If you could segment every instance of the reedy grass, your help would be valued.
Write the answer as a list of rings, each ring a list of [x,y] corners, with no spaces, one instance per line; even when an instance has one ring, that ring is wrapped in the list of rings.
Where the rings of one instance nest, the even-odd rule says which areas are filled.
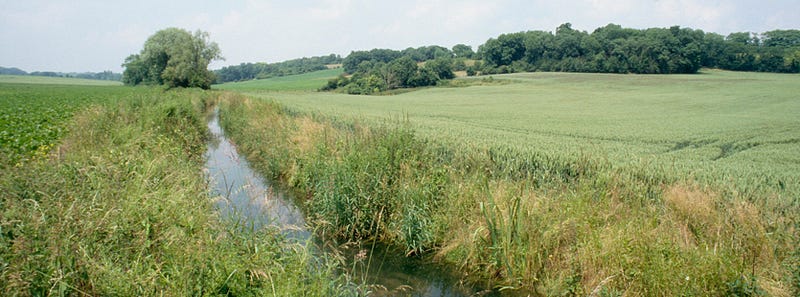
[[[798,294],[798,209],[795,201],[771,187],[744,194],[723,185],[705,185],[654,170],[649,166],[618,168],[600,156],[584,153],[572,156],[535,152],[499,145],[484,148],[419,138],[406,122],[365,125],[320,115],[290,112],[278,104],[230,94],[222,103],[222,124],[256,167],[299,192],[306,200],[309,212],[323,231],[347,240],[375,239],[405,247],[407,254],[430,254],[461,271],[467,279],[540,295],[646,295],[650,296],[755,294],[761,292],[777,296]]]
[[[313,256],[305,246],[286,242],[276,229],[248,230],[219,219],[212,207],[201,170],[206,134],[203,113],[219,94],[189,90],[178,90],[166,92],[137,92],[112,104],[92,106],[77,114],[70,125],[69,133],[51,152],[48,158],[37,159],[0,174],[0,294],[7,296],[73,295],[167,296],[212,295],[308,296],[354,295],[359,291],[336,271],[339,264],[331,259]]]

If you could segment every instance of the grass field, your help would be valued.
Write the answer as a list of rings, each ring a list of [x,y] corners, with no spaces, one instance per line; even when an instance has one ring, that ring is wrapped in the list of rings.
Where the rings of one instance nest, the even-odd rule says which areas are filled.
[[[286,76],[267,79],[255,80],[215,85],[211,88],[215,89],[239,91],[298,91],[317,90],[326,83],[328,79],[335,77],[343,72],[342,68],[336,68],[298,75]]]
[[[800,169],[798,99],[800,77],[792,75],[708,71],[698,75],[628,75],[533,73],[456,80],[453,87],[427,88],[392,96],[355,96],[311,91],[273,92],[246,90],[248,97],[234,97],[222,103],[222,124],[256,167],[307,197],[311,215],[327,233],[353,240],[373,238],[405,247],[409,254],[426,254],[459,268],[467,278],[494,279],[497,285],[523,289],[536,295],[657,296],[792,296],[800,293],[798,178]]]
[[[0,83],[38,84],[63,85],[101,86],[119,86],[123,84],[118,81],[92,80],[88,79],[70,78],[54,77],[32,76],[4,75],[0,75]]]
[[[655,166],[659,170],[702,179],[731,180],[747,179],[751,183],[780,187],[792,187],[797,194],[800,181],[800,104],[796,94],[800,94],[800,77],[793,75],[729,72],[708,70],[698,75],[619,75],[599,74],[531,73],[493,76],[495,80],[507,80],[512,83],[458,88],[432,88],[391,96],[354,96],[331,93],[249,93],[256,96],[275,100],[294,110],[354,120],[380,122],[390,118],[398,119],[407,117],[420,135],[483,147],[502,145],[518,150],[532,151],[571,156],[585,154],[592,158],[608,159],[616,166]]]

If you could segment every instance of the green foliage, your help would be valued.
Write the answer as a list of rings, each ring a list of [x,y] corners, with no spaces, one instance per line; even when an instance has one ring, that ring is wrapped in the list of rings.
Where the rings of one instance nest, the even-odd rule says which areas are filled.
[[[475,53],[472,48],[473,47],[466,45],[462,44],[458,44],[454,46],[453,45],[452,51],[454,56],[458,58],[463,58],[470,59],[474,58]]]
[[[207,68],[211,61],[221,59],[219,47],[216,43],[210,41],[208,33],[197,30],[193,35],[186,30],[175,28],[169,28],[158,31],[147,40],[140,54],[127,57],[123,65],[126,69],[123,74],[123,82],[129,85],[148,84],[154,84],[165,85],[171,88],[178,87],[196,87],[207,89],[216,78]]]
[[[454,78],[452,54],[446,49],[442,48],[428,47],[434,49],[431,55],[437,57],[424,63],[424,67],[419,67],[413,57],[417,55],[413,49],[409,49],[401,53],[396,51],[375,49],[369,52],[354,52],[345,59],[345,71],[351,73],[352,77],[348,79],[338,78],[330,81],[322,90],[330,90],[341,89],[350,94],[377,94],[396,89],[420,87],[436,85],[439,81]],[[422,53],[418,56],[426,57]]]
[[[726,39],[716,34],[675,26],[668,28],[653,28],[641,30],[623,28],[613,23],[589,33],[572,29],[571,24],[567,23],[558,27],[555,32],[533,31],[504,34],[490,39],[479,47],[478,53],[486,62],[480,71],[485,74],[543,71],[658,74],[695,73],[702,67],[708,67],[746,71],[781,72],[800,72],[794,54],[800,44],[796,30],[777,30],[764,33],[764,41],[749,33],[732,33]]]
[[[766,296],[767,296],[766,292],[757,286],[755,276],[748,279],[744,277],[741,277],[729,283],[727,289],[726,296],[739,297]]]
[[[438,58],[433,60],[426,62],[424,68],[429,69],[435,74],[437,80],[446,80],[455,78],[455,75],[453,71],[453,66],[454,60],[447,58]]]
[[[350,53],[343,61],[343,68],[346,73],[364,72],[359,70],[359,65],[365,62],[378,63],[386,63],[399,58],[402,56],[400,52],[387,49],[375,49],[368,51],[355,51]]]

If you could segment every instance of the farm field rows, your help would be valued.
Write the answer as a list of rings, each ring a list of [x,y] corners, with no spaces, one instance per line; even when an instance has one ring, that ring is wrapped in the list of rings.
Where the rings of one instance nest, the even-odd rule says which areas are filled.
[[[66,85],[61,83],[68,79],[52,78],[36,78],[33,83],[0,83],[0,150],[5,158],[13,162],[32,157],[36,152],[45,153],[52,147],[52,143],[64,136],[67,131],[66,124],[74,113],[92,104],[104,104],[116,102],[118,98],[132,95],[136,89],[105,86],[96,86]],[[43,84],[50,81],[56,84]],[[0,82],[4,76],[0,76]]]
[[[800,77],[794,75],[747,73],[707,70],[697,75],[627,75],[559,73],[530,73],[493,76],[494,83],[480,83],[487,78],[463,78],[468,87],[448,88],[428,88],[392,96],[357,96],[319,92],[267,93],[251,90],[247,94],[277,101],[293,110],[358,121],[383,123],[405,119],[422,135],[443,141],[482,147],[506,146],[521,152],[531,151],[576,158],[580,156],[608,160],[615,166],[651,166],[655,170],[683,177],[736,183],[744,190],[766,187],[791,188],[796,192],[800,177],[800,102]]]

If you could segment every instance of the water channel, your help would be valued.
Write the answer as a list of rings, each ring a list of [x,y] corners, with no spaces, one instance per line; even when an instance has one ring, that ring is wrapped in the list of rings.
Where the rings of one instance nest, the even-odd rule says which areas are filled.
[[[303,211],[288,194],[275,187],[253,170],[246,159],[239,155],[234,144],[227,138],[219,123],[219,114],[218,109],[208,117],[208,127],[212,135],[208,145],[205,168],[213,196],[218,197],[215,201],[216,208],[224,218],[238,218],[240,225],[250,228],[259,228],[270,225],[277,227],[289,238],[310,242],[315,241],[314,234],[307,229]],[[360,258],[359,262],[346,263],[347,269],[353,279],[370,285],[376,296],[499,296],[499,292],[464,285],[453,273],[430,261],[406,257],[402,250],[379,244],[365,244],[359,247],[344,248],[337,251],[351,261],[356,258]]]

